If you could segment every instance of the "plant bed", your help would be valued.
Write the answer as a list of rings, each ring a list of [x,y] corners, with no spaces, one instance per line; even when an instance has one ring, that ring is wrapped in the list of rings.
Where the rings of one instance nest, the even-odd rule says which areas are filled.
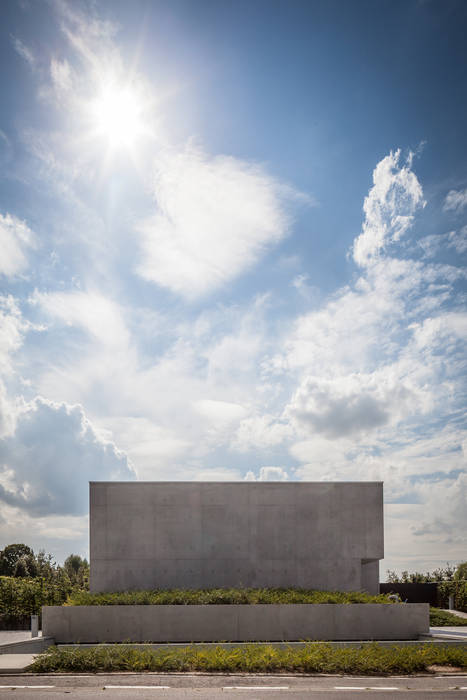
[[[375,644],[361,648],[334,648],[327,643],[306,645],[299,649],[294,648],[278,649],[268,645],[247,645],[242,648],[229,649],[219,646],[209,649],[189,646],[172,650],[137,650],[127,646],[78,649],[60,649],[52,646],[44,653],[37,657],[27,670],[36,673],[65,672],[110,672],[114,671],[191,672],[279,672],[375,675],[408,674],[435,671],[437,667],[453,666],[462,669],[467,668],[467,649],[458,647],[442,647],[431,645],[421,647],[401,647],[395,646],[388,648]]]
[[[69,606],[112,605],[216,605],[283,604],[365,604],[370,603],[389,604],[393,602],[385,594],[373,595],[362,592],[320,591],[316,590],[284,588],[229,588],[217,588],[213,589],[186,589],[152,590],[100,593],[93,593],[86,591],[75,592],[67,598],[65,605]]]

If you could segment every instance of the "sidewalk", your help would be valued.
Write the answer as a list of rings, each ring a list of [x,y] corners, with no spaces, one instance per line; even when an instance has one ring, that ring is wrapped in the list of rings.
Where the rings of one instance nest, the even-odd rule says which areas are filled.
[[[438,638],[442,638],[464,640],[467,642],[467,627],[449,626],[444,626],[440,627],[430,627],[430,634],[434,637]]]
[[[0,654],[0,674],[16,674],[24,672],[27,666],[29,666],[38,654],[27,654],[23,653],[21,654]]]
[[[26,641],[32,639],[37,639],[42,637],[42,633],[43,632],[39,631],[39,637],[33,638],[31,636],[31,631],[29,630],[17,631],[13,630],[13,631],[7,630],[9,631],[2,630],[0,633],[0,645],[6,644],[10,644],[15,642]]]
[[[38,637],[31,637],[31,631],[0,631],[0,662],[6,665],[7,661],[1,657],[7,656],[28,655],[41,653],[43,651],[54,642],[53,638],[47,637],[43,637],[40,631]],[[0,669],[2,668],[0,663]]]

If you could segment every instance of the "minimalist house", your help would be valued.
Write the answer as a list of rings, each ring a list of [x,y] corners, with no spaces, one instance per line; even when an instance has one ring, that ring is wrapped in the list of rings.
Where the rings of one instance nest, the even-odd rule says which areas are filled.
[[[90,586],[92,591],[120,591],[133,589],[239,587],[298,587],[328,590],[365,590],[371,593],[379,593],[379,560],[384,556],[383,527],[383,483],[378,482],[90,482]]]

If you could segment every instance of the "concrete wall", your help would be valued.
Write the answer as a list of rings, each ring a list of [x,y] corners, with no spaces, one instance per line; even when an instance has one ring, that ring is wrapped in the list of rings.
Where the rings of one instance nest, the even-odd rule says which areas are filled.
[[[90,487],[90,586],[92,591],[117,591],[133,589],[235,587],[299,587],[329,590],[366,590],[379,593],[379,559],[383,557],[383,487],[381,482],[340,483],[304,482],[280,483],[241,482],[237,483],[179,482],[91,482]]]
[[[298,604],[294,605],[255,605],[117,606],[43,607],[43,634],[54,638],[57,643],[79,642],[84,643],[113,642],[179,642],[260,641],[337,640],[394,640],[415,639],[429,631],[429,604],[386,604],[314,605]]]

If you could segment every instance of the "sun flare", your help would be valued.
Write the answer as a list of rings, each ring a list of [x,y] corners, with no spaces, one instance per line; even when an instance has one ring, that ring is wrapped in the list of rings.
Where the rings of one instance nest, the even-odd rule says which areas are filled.
[[[130,88],[120,88],[116,85],[112,85],[105,88],[91,104],[91,118],[96,134],[108,141],[109,146],[113,149],[121,147],[132,147],[145,130],[143,119],[143,105],[142,101],[136,92]]]

